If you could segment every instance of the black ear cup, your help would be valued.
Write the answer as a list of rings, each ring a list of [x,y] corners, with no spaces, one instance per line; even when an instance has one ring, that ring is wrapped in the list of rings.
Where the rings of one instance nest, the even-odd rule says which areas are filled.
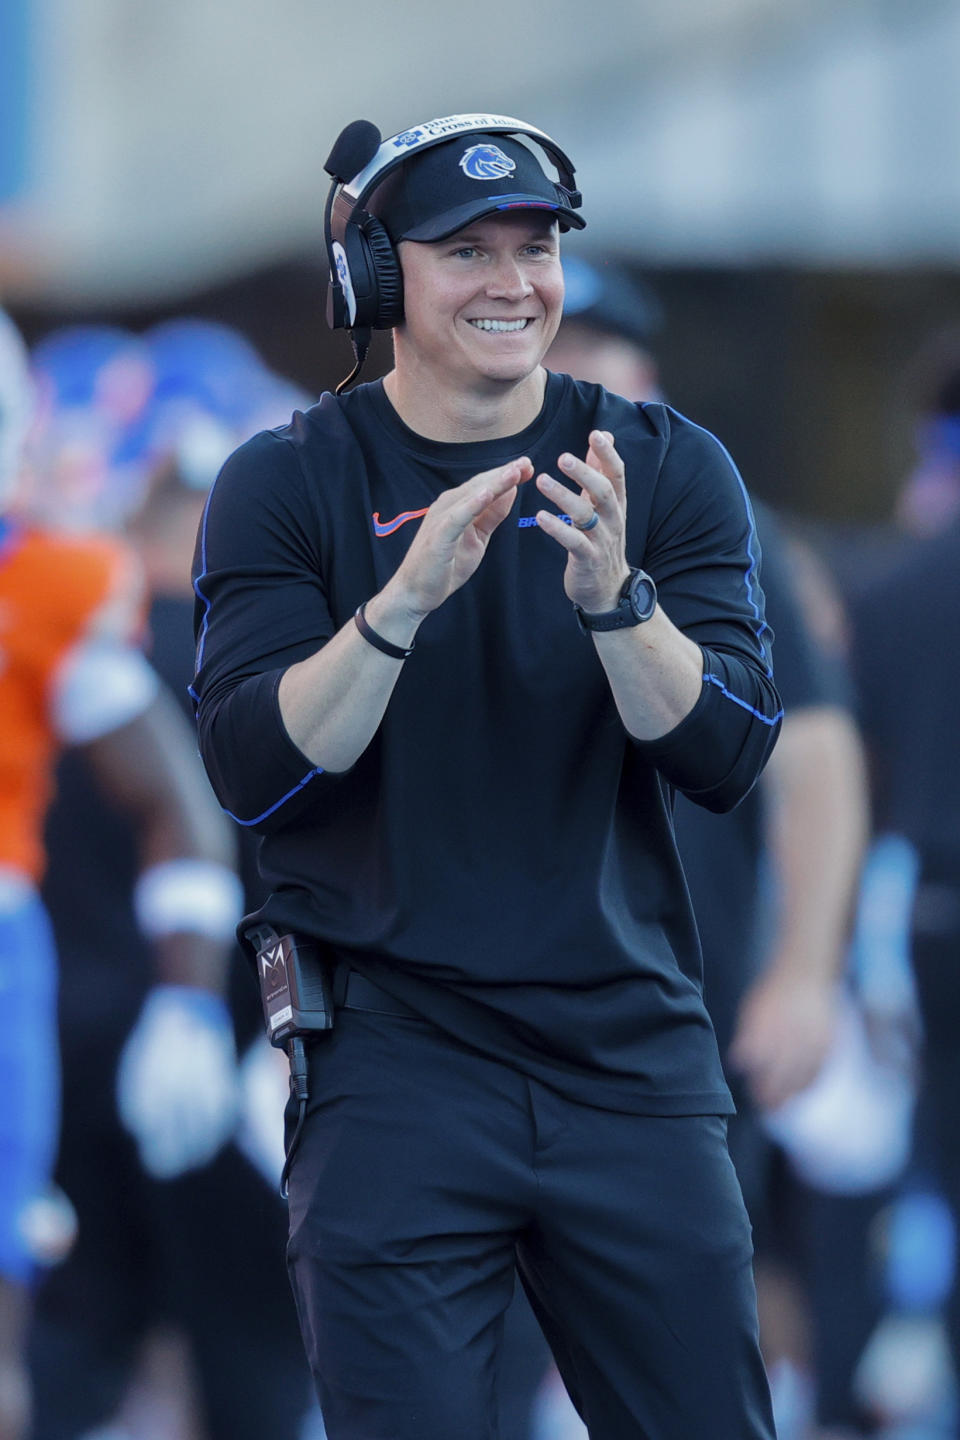
[[[375,216],[366,215],[362,223],[362,231],[368,247],[371,266],[375,278],[374,291],[377,298],[376,312],[368,322],[373,328],[382,329],[391,328],[401,322],[403,317],[403,288],[401,267],[394,247],[383,225]]]

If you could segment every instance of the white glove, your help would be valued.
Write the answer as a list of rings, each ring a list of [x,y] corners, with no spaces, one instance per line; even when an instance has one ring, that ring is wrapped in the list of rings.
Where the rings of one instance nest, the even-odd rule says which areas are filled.
[[[188,986],[161,985],[154,988],[147,997],[138,1020],[122,1051],[117,1076],[117,1102],[121,1120],[137,1141],[143,1166],[155,1179],[170,1179],[209,1161],[231,1136],[237,1119],[238,1083],[234,1036],[225,1002],[211,992]]]
[[[274,1189],[278,1186],[284,1163],[284,1113],[289,1094],[289,1062],[285,1054],[263,1036],[252,1043],[241,1061],[241,1111],[236,1137],[237,1146]]]
[[[841,1005],[833,1046],[819,1074],[808,1087],[761,1117],[764,1128],[787,1152],[796,1170],[809,1186],[829,1194],[861,1195],[891,1184],[899,1177],[910,1156],[914,1094],[912,1078],[906,1070],[885,1062],[872,1053],[860,1010],[847,998]]]

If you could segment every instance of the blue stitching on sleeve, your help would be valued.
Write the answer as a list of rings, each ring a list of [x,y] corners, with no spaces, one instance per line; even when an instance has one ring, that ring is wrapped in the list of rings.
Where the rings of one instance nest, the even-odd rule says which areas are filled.
[[[712,684],[720,690],[722,694],[739,706],[753,715],[763,723],[771,727],[779,722],[782,718],[784,713],[782,708],[772,717],[768,717],[745,701],[730,691],[725,684],[722,678],[711,673],[704,673],[703,682]]]
[[[313,778],[324,773],[323,767],[315,767],[296,785],[278,800],[259,815],[249,820],[243,820],[224,807],[225,813],[242,826],[249,827],[258,824],[274,813]]]

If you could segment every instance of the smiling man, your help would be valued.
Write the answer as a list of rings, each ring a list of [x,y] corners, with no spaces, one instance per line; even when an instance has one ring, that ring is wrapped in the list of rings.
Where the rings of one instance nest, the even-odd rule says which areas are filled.
[[[493,1392],[502,1320],[518,1271],[593,1440],[772,1440],[769,1401],[757,1344],[749,1230],[724,1138],[731,1103],[701,996],[699,947],[671,827],[675,789],[714,810],[735,805],[757,778],[779,729],[750,503],[732,461],[715,438],[663,405],[640,405],[542,368],[563,307],[560,232],[582,226],[571,164],[549,137],[505,116],[450,116],[383,141],[366,121],[347,128],[327,164],[336,177],[327,214],[334,324],[394,328],[395,366],[384,380],[323,400],[284,429],[257,436],[228,461],[211,495],[197,547],[198,709],[202,753],[223,805],[262,835],[261,868],[274,892],[248,933],[319,948],[336,1022],[307,1043],[307,1095],[290,1164],[290,1271],[330,1440],[489,1440],[497,1434]],[[559,183],[547,176],[534,144],[559,168]]]

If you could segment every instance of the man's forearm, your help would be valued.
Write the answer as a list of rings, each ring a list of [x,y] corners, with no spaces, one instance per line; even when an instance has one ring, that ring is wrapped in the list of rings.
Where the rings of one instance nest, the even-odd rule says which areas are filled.
[[[405,661],[380,652],[363,637],[352,618],[317,653],[289,667],[280,681],[278,696],[281,715],[290,738],[311,761],[329,773],[347,771],[369,745],[381,722]],[[390,583],[366,604],[365,613],[370,626],[387,641],[404,649],[412,646],[421,617],[412,613],[403,595]]]
[[[133,900],[138,922],[153,946],[157,978],[164,983],[222,990],[234,926],[242,907],[242,893],[235,871],[235,837],[204,778],[190,727],[171,695],[162,689],[147,709],[127,723],[85,744],[84,751],[102,791],[127,813],[136,829],[141,866]]]
[[[703,654],[699,647],[674,626],[661,608],[657,607],[652,617],[643,624],[617,631],[593,632],[593,639],[624,725],[630,735],[639,740],[656,740],[670,732],[690,713],[700,696],[703,680]]]

